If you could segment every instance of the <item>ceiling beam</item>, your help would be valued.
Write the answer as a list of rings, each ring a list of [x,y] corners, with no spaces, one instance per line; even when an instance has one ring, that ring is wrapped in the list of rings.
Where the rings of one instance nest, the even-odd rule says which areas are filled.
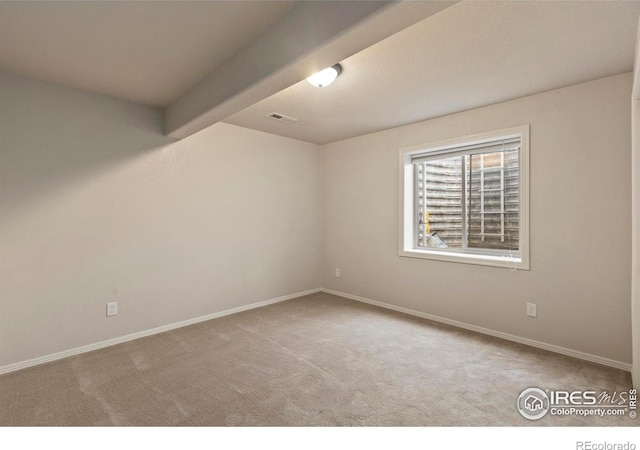
[[[315,72],[340,61],[401,30],[449,6],[455,2],[345,1],[303,1],[298,4],[250,43],[171,104],[164,110],[165,132],[168,136],[181,139],[191,135],[231,115],[300,81]]]

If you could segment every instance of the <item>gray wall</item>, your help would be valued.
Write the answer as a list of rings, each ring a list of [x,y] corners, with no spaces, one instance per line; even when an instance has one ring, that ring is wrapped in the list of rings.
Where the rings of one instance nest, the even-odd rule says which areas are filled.
[[[260,301],[319,287],[321,254],[320,149],[314,145],[221,123],[178,143],[163,137],[159,110],[0,73],[0,366]],[[105,302],[119,301],[119,316],[105,318]]]
[[[615,360],[628,363],[631,359],[630,288],[631,228],[630,115],[631,73],[611,77],[327,145],[323,149],[323,250],[323,287]],[[531,271],[526,271],[398,257],[398,148],[507,128],[524,124],[531,124],[531,166],[530,225]],[[525,302],[538,303],[538,319],[528,318],[525,314]],[[334,278],[334,268],[341,268],[341,278]]]

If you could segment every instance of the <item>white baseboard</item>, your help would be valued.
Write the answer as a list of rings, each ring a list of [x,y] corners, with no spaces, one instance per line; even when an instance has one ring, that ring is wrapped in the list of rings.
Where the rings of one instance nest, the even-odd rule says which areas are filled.
[[[631,371],[631,364],[602,357],[570,349],[481,327],[450,319],[445,318],[342,292],[323,288],[317,288],[222,311],[199,317],[166,325],[143,331],[63,351],[3,366],[0,366],[0,374],[7,373],[76,355],[175,329],[252,309],[277,303],[318,292],[322,292],[411,315],[511,341],[565,355],[627,371]]]
[[[561,354],[627,371],[631,371],[631,364],[602,357],[526,338],[473,325],[458,321],[437,316],[393,305],[338,291],[322,288],[321,291],[330,294],[365,303],[434,321],[503,339],[538,348]]]
[[[221,317],[277,303],[303,296],[315,293],[320,292],[320,288],[309,290],[259,302],[218,312],[203,316],[174,323],[119,337],[51,354],[3,366],[0,366],[0,374],[7,373],[76,355],[103,348],[129,341],[202,322]]]

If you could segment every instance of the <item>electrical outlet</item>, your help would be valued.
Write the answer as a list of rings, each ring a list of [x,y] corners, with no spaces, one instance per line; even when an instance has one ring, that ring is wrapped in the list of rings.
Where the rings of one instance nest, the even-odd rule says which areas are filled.
[[[336,268],[335,271],[335,277],[339,277],[337,278],[341,277],[341,272],[339,268]]]
[[[107,303],[107,308],[106,315],[109,316],[113,316],[117,315],[117,302],[109,302],[111,303]]]
[[[537,304],[531,303],[527,303],[527,315],[531,317],[537,317]]]

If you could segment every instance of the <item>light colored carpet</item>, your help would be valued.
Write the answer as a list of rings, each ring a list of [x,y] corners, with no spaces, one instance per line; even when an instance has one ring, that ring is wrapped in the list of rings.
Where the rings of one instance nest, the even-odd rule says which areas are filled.
[[[629,373],[370,306],[320,293],[206,322],[39,366],[0,376],[0,425],[325,425],[329,426],[382,425],[494,426],[509,425],[638,425],[638,421],[624,417],[546,417],[534,423],[521,417],[516,409],[516,399],[523,389],[531,386],[554,389],[589,389],[621,392],[630,388]]]

